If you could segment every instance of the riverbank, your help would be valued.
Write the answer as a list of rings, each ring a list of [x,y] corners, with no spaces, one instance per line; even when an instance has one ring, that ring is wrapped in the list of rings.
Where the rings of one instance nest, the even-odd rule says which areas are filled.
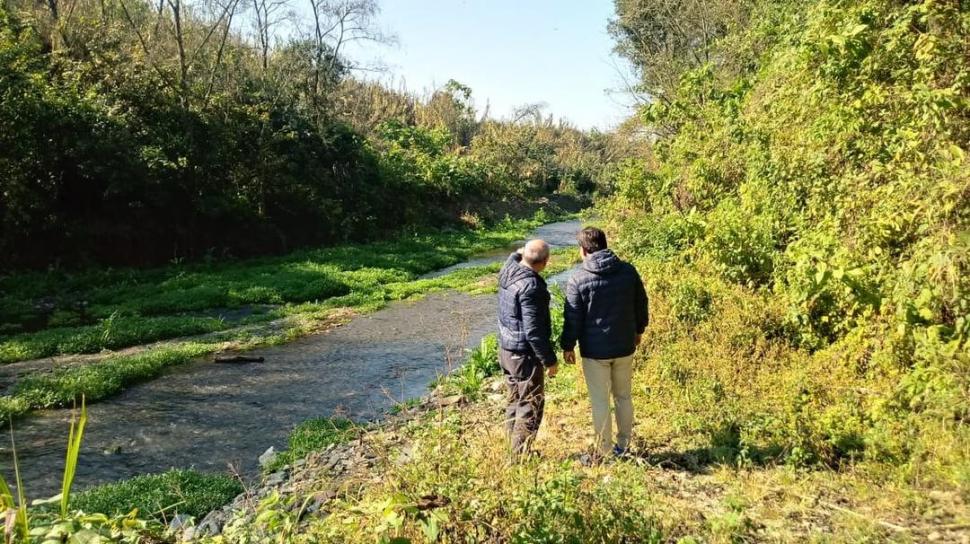
[[[207,542],[677,542],[970,542],[970,513],[959,490],[936,485],[926,487],[899,480],[870,462],[836,468],[820,465],[800,466],[740,452],[728,432],[712,436],[707,430],[676,423],[687,415],[680,406],[659,403],[651,352],[669,337],[672,318],[662,298],[656,305],[654,338],[638,354],[639,369],[634,380],[636,423],[632,456],[599,464],[586,462],[591,443],[589,406],[580,367],[566,366],[548,383],[546,416],[535,445],[536,455],[518,464],[508,461],[502,418],[504,384],[494,375],[463,396],[446,387],[381,426],[365,429],[341,442],[328,444],[297,462],[268,473],[263,481],[179,536]]]
[[[503,383],[497,378],[494,357],[477,358],[423,402],[405,402],[382,424],[356,426],[351,432],[308,439],[304,433],[290,444],[312,444],[305,455],[284,456],[283,466],[269,460],[264,478],[208,516],[171,518],[179,507],[167,510],[168,539],[190,538],[205,542],[358,542],[362,541],[681,542],[967,542],[970,515],[960,489],[931,482],[921,484],[895,478],[890,466],[869,461],[833,466],[789,463],[783,456],[745,444],[730,428],[713,429],[696,421],[700,411],[732,408],[729,398],[714,402],[699,389],[682,387],[670,367],[670,353],[711,345],[711,339],[752,333],[762,308],[745,298],[746,314],[717,327],[681,326],[678,307],[660,290],[653,290],[651,328],[637,359],[634,400],[637,417],[633,456],[605,464],[587,464],[584,455],[589,451],[589,410],[580,368],[567,366],[548,385],[546,417],[536,443],[537,456],[522,463],[508,463],[502,423]],[[772,402],[758,384],[779,373],[766,364],[764,373],[747,374],[748,402]],[[749,338],[757,347],[765,339]],[[728,352],[737,349],[720,342]]]
[[[638,445],[634,457],[588,466],[583,457],[588,448],[588,404],[577,367],[566,367],[550,384],[547,415],[536,444],[537,456],[520,463],[508,462],[501,416],[504,384],[494,377],[483,384],[484,395],[477,403],[436,395],[384,425],[355,435],[346,442],[331,444],[297,462],[267,475],[261,485],[251,487],[225,507],[178,531],[177,538],[206,542],[354,542],[367,541],[432,542],[815,542],[967,542],[969,524],[961,499],[955,494],[940,492],[920,497],[905,485],[878,479],[863,471],[801,470],[783,464],[740,466],[701,449],[680,449],[679,440],[670,440],[671,429],[656,424],[655,414],[638,403]]]
[[[337,308],[322,317],[297,313],[290,323],[246,326],[247,343],[211,337],[157,345],[143,351],[75,366],[78,372],[100,371],[107,365],[195,345],[214,350],[212,355],[158,369],[165,376],[132,386],[88,405],[89,422],[76,473],[78,489],[176,468],[223,474],[228,470],[249,479],[258,474],[257,456],[270,445],[285,446],[288,432],[304,420],[341,414],[359,422],[381,418],[396,404],[424,394],[429,383],[450,372],[464,359],[466,349],[477,346],[481,337],[495,329],[494,298],[473,295],[495,291],[495,274],[507,254],[507,247],[464,268],[456,267],[444,275],[384,286],[385,292],[404,293],[403,300],[387,300],[383,295],[368,307]],[[72,415],[69,410],[48,410],[18,421],[15,432],[21,473],[30,496],[45,496],[57,492],[63,457],[63,438]],[[578,220],[535,227],[529,235],[547,238],[557,247],[549,275],[568,269],[576,260],[576,250],[563,247],[574,243]],[[212,364],[212,356],[243,347],[250,362]],[[8,479],[13,478],[12,453],[4,448],[0,465]]]

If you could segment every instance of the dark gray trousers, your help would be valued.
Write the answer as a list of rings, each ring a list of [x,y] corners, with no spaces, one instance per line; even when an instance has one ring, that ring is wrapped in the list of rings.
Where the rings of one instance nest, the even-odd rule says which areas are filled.
[[[525,453],[529,448],[539,428],[543,416],[544,402],[544,370],[540,361],[531,354],[517,353],[499,349],[499,361],[504,373],[509,393],[509,399],[506,411],[506,428],[510,439],[513,452],[518,454]]]

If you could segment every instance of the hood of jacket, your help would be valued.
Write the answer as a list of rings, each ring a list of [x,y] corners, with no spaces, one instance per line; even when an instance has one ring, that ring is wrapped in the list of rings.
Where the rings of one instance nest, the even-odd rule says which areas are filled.
[[[611,249],[603,249],[590,254],[585,258],[582,266],[584,270],[595,274],[602,275],[610,274],[616,270],[622,262]]]
[[[521,255],[515,254],[510,258],[510,262],[501,271],[499,277],[499,283],[502,288],[508,288],[515,283],[526,278],[540,277],[531,269],[521,263]]]

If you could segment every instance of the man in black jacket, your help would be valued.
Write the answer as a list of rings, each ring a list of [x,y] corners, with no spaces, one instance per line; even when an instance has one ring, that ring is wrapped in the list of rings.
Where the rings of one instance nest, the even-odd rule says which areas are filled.
[[[648,299],[640,276],[632,265],[621,260],[608,248],[605,233],[595,227],[588,227],[579,232],[578,239],[584,264],[567,282],[563,332],[561,338],[564,360],[568,363],[575,363],[574,347],[578,341],[583,362],[583,369],[592,408],[596,444],[600,454],[624,454],[629,446],[633,427],[632,382],[632,356],[648,323]],[[612,423],[609,416],[611,392],[614,401],[617,430],[616,445],[612,444]]]
[[[549,245],[541,240],[533,240],[508,258],[499,275],[499,358],[509,389],[509,401],[506,411],[506,423],[513,451],[518,454],[527,452],[539,428],[543,414],[544,400],[543,367],[547,368],[550,379],[557,373],[557,360],[551,341],[550,297],[545,281],[539,274],[547,265],[549,258]]]

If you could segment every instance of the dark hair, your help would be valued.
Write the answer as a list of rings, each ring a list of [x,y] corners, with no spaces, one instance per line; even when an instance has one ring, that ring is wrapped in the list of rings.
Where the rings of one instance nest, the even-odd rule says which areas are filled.
[[[581,230],[577,236],[578,243],[585,251],[588,254],[607,248],[607,241],[605,233],[601,229],[594,227],[586,227]]]

